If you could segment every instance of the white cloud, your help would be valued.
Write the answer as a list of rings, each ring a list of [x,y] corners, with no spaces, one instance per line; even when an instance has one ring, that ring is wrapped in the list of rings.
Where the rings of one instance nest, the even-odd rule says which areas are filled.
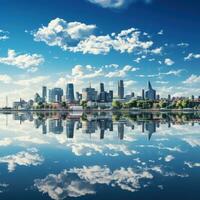
[[[162,29],[156,34],[160,35],[163,35],[164,31]]]
[[[104,8],[111,8],[118,9],[126,7],[132,3],[140,1],[146,3],[151,3],[151,0],[86,0],[92,3],[96,4]]]
[[[189,77],[184,81],[182,82],[185,84],[193,84],[200,83],[200,76],[192,74],[190,77]]]
[[[13,141],[9,138],[5,138],[1,140],[0,141],[0,146],[7,146],[11,144],[12,142]]]
[[[7,84],[11,83],[12,79],[9,75],[5,74],[0,74],[0,82],[2,82],[6,84]]]
[[[67,23],[64,19],[57,18],[49,22],[48,27],[42,26],[44,27],[39,28],[37,32],[33,33],[35,41],[41,41],[45,42],[48,46],[58,46],[62,48],[62,49],[66,51],[79,52],[97,55],[100,54],[108,54],[112,50],[118,51],[121,53],[131,53],[134,51],[146,51],[153,45],[153,41],[151,41],[146,38],[145,40],[141,40],[141,36],[143,39],[144,37],[141,32],[134,28],[131,28],[126,30],[122,30],[119,34],[115,33],[104,35],[99,35],[97,36],[93,34],[94,30],[96,29],[96,25],[87,25],[83,23],[77,22],[71,22]]]
[[[30,149],[27,151],[22,151],[16,154],[6,156],[2,157],[0,157],[0,163],[7,163],[8,165],[8,170],[9,172],[13,172],[15,169],[17,165],[22,166],[28,166],[32,165],[35,166],[40,165],[43,161],[44,159],[38,154],[36,149]]]
[[[9,39],[9,35],[8,37],[9,32],[7,31],[1,30],[0,28],[0,41],[3,40],[3,41]]]
[[[48,175],[45,179],[36,179],[34,185],[40,192],[47,193],[51,198],[56,200],[63,199],[70,197],[78,197],[83,196],[89,194],[95,194],[94,186],[98,184],[105,185],[110,185],[113,187],[118,187],[122,190],[127,190],[125,191],[133,192],[137,191],[142,187],[142,183],[140,183],[140,179],[146,179],[148,180],[153,178],[152,174],[145,170],[140,172],[136,171],[131,168],[122,168],[111,171],[111,169],[106,166],[99,166],[97,165],[93,166],[87,166],[89,167],[84,166],[81,168],[74,168],[67,170],[62,171],[59,175],[52,174]]]
[[[189,168],[200,167],[200,163],[196,163],[190,162],[185,161],[184,164],[188,166]]]
[[[173,65],[174,63],[174,61],[169,58],[166,58],[164,61],[165,64],[169,66]]]
[[[157,48],[153,49],[152,48],[151,53],[156,54],[161,54],[163,49],[164,48],[161,47]]]
[[[83,54],[85,54],[87,53],[96,55],[101,54],[105,54],[109,53],[112,47],[112,40],[110,36],[109,35],[103,36],[97,36],[91,35],[91,36],[87,38],[84,40],[80,41],[76,47],[71,47],[67,48],[71,51],[76,52],[83,52]]]
[[[126,65],[121,69],[110,72],[104,76],[109,78],[118,77],[124,77],[128,74],[127,73],[132,71],[133,72],[139,70],[139,68],[136,68],[129,65]]]
[[[200,54],[189,53],[188,56],[184,57],[184,60],[199,59],[200,59]]]
[[[21,86],[31,86],[40,84],[41,85],[42,83],[46,83],[46,82],[49,78],[49,76],[38,76],[34,77],[27,79],[16,80],[14,83]]]
[[[187,137],[188,138],[183,138],[182,140],[189,144],[191,147],[200,147],[200,139],[199,138]]]
[[[34,67],[34,68],[38,66],[44,62],[44,57],[43,59],[42,55],[36,54],[19,54],[19,55],[13,50],[9,49],[8,52],[8,56],[6,57],[0,57],[0,63],[8,65],[15,66],[21,69],[28,69]]]
[[[132,87],[136,82],[137,81],[129,80],[128,81],[124,81],[124,86],[127,87]]]
[[[175,157],[171,155],[167,155],[165,158],[165,161],[168,162],[172,161],[174,158]]]
[[[190,45],[188,43],[180,42],[182,43],[178,43],[177,46],[182,47],[188,47]]]
[[[83,23],[79,22],[68,22],[62,19],[58,18],[51,20],[48,25],[49,26],[44,26],[38,29],[38,31],[33,33],[34,39],[36,41],[42,41],[46,43],[47,45],[52,46],[58,46],[66,50],[69,45],[74,42],[76,42],[88,37],[90,35],[91,35],[96,28],[96,25],[87,25]]]

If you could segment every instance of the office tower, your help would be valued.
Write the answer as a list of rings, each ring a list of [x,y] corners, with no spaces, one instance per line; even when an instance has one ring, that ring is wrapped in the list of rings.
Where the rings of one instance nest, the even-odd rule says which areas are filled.
[[[135,95],[133,91],[131,94],[131,97],[134,97]]]
[[[142,90],[142,100],[146,99],[145,98],[145,94],[144,96],[145,93],[143,88]]]
[[[168,101],[171,101],[171,96],[172,95],[168,94]]]
[[[82,99],[82,94],[78,92],[76,92],[76,99],[79,103]]]
[[[100,93],[103,92],[104,92],[104,83],[100,83]]]
[[[54,89],[50,89],[49,92],[49,102],[53,103],[58,102],[60,102],[58,103],[62,102],[63,90],[60,88],[52,88]]]
[[[112,102],[113,100],[113,91],[111,89],[109,92],[109,102]]]
[[[118,81],[118,95],[119,99],[123,99],[124,97],[124,84],[123,80],[119,80],[121,81]]]
[[[44,86],[42,88],[42,97],[44,101],[46,101],[47,95],[47,88],[48,87]]]
[[[84,88],[82,91],[82,100],[85,101],[97,101],[97,90],[96,92],[95,88],[94,88],[88,87],[90,88]]]
[[[160,95],[158,95],[160,94],[156,95],[156,100],[160,100]]]
[[[151,100],[156,100],[156,90],[153,89],[151,85],[150,80],[148,83],[148,90],[146,92],[146,99]]]
[[[75,98],[74,97],[74,85],[72,83],[68,83],[66,89],[66,101],[70,103],[74,102]]]

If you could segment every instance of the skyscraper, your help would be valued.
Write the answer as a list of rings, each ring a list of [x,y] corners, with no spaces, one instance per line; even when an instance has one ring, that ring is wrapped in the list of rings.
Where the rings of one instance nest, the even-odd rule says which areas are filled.
[[[53,103],[54,102],[61,102],[62,101],[63,91],[61,88],[52,88],[54,89],[50,89],[49,92],[49,102]]]
[[[121,81],[118,81],[118,95],[119,99],[123,99],[124,97],[124,84],[123,80],[119,80]]]
[[[100,92],[104,92],[104,83],[100,83]]]
[[[156,100],[156,90],[153,89],[149,80],[148,85],[148,89],[145,94],[146,99],[151,100]]]
[[[74,102],[75,98],[74,97],[74,87],[73,83],[68,83],[66,89],[66,98],[67,102],[71,103]]]
[[[48,87],[44,86],[42,88],[42,97],[44,101],[46,101],[47,95],[47,88]]]

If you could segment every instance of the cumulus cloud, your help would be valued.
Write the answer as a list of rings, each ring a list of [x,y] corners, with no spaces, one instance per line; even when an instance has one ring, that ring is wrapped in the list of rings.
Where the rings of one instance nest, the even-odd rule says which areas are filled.
[[[0,82],[2,82],[6,84],[9,84],[12,80],[12,79],[9,75],[5,74],[0,74]]]
[[[192,74],[190,77],[189,77],[184,81],[182,82],[185,84],[195,84],[200,83],[200,76]]]
[[[113,33],[105,35],[94,35],[94,30],[96,29],[96,25],[87,25],[83,23],[77,22],[69,22],[69,23],[62,19],[57,18],[49,22],[48,26],[44,26],[38,29],[38,31],[33,33],[34,39],[36,41],[41,41],[45,43],[50,46],[58,46],[66,51],[79,52],[97,55],[100,54],[108,54],[112,50],[118,51],[121,53],[131,53],[134,51],[146,51],[153,45],[153,41],[147,39],[143,39],[141,31],[134,28],[126,29],[128,30],[123,30],[119,33]]]
[[[189,168],[200,167],[200,163],[196,163],[190,162],[185,161],[184,164],[188,166]]]
[[[164,48],[161,47],[157,48],[153,49],[152,48],[151,53],[156,54],[161,54],[163,49]]]
[[[84,166],[81,168],[70,168],[72,169],[62,171],[59,175],[52,174],[48,175],[45,179],[36,179],[34,185],[40,192],[47,193],[53,199],[57,200],[64,199],[68,197],[78,197],[83,196],[89,194],[94,194],[97,192],[93,188],[94,185],[101,184],[110,185],[113,187],[119,187],[120,189],[132,192],[138,191],[142,186],[140,182],[141,179],[151,179],[153,178],[152,174],[145,170],[140,172],[136,171],[131,168],[123,168],[117,169],[113,171],[106,166],[101,167],[97,165],[93,166],[87,166],[89,167]]]
[[[182,43],[178,43],[177,46],[182,47],[188,47],[189,45],[189,43],[188,43],[180,42]]]
[[[7,163],[8,165],[8,170],[9,172],[13,172],[15,169],[17,165],[22,166],[28,166],[32,165],[35,166],[40,165],[43,161],[44,159],[38,154],[36,149],[30,149],[27,151],[22,151],[16,154],[0,157],[0,163]]]
[[[14,51],[16,50],[9,49],[8,52],[8,56],[6,57],[0,57],[0,63],[8,65],[15,66],[21,69],[26,69],[35,68],[44,62],[44,59],[42,55],[36,54],[18,54]]]
[[[175,157],[171,155],[167,155],[165,158],[165,161],[168,162],[172,161],[174,158]]]
[[[128,74],[127,73],[132,71],[133,72],[139,70],[139,68],[134,67],[130,65],[126,65],[121,69],[110,72],[104,76],[109,78],[118,77],[124,77]]]
[[[169,66],[173,65],[174,63],[174,61],[172,59],[168,58],[167,57],[164,61],[165,64]]]
[[[200,54],[189,53],[188,56],[184,57],[184,60],[189,60],[196,59],[200,59]]]
[[[86,0],[92,3],[96,4],[104,8],[108,8],[119,9],[124,8],[131,4],[131,3],[138,2],[151,3],[151,0]]]
[[[34,77],[28,79],[24,79],[16,80],[14,83],[21,86],[29,86],[41,84],[46,82],[49,78],[49,76],[38,76]]]
[[[164,31],[162,29],[156,34],[160,35],[163,35]]]
[[[58,18],[51,20],[47,26],[43,26],[33,33],[34,39],[36,41],[42,41],[46,43],[47,45],[52,46],[58,46],[65,50],[66,50],[68,46],[87,37],[92,34],[95,29],[96,29],[96,25],[89,25],[79,22],[68,22],[62,19]]]
[[[9,39],[9,35],[8,37],[9,32],[7,31],[1,30],[0,28],[0,42],[2,40],[3,41]]]

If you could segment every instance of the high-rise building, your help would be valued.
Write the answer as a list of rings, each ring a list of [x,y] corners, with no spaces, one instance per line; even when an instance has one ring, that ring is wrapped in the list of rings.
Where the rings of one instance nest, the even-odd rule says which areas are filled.
[[[47,98],[47,88],[48,87],[44,86],[42,88],[42,97],[45,102]]]
[[[123,99],[124,97],[124,84],[123,80],[119,80],[121,81],[118,81],[118,95],[119,99]]]
[[[97,90],[96,92],[95,88],[94,88],[88,87],[90,88],[84,88],[82,91],[82,100],[87,101],[97,101]]]
[[[73,83],[68,83],[66,89],[66,101],[70,103],[74,102],[75,98],[74,97],[74,87]]]
[[[49,102],[53,103],[56,102],[62,102],[63,90],[64,89],[58,88],[52,88],[54,89],[49,89]]]
[[[145,98],[145,92],[143,88],[142,90],[142,100],[146,99]]]
[[[100,83],[100,93],[103,92],[104,92],[104,83]]]
[[[146,99],[151,100],[156,100],[156,90],[153,89],[149,80],[148,85],[148,89],[145,94]]]

